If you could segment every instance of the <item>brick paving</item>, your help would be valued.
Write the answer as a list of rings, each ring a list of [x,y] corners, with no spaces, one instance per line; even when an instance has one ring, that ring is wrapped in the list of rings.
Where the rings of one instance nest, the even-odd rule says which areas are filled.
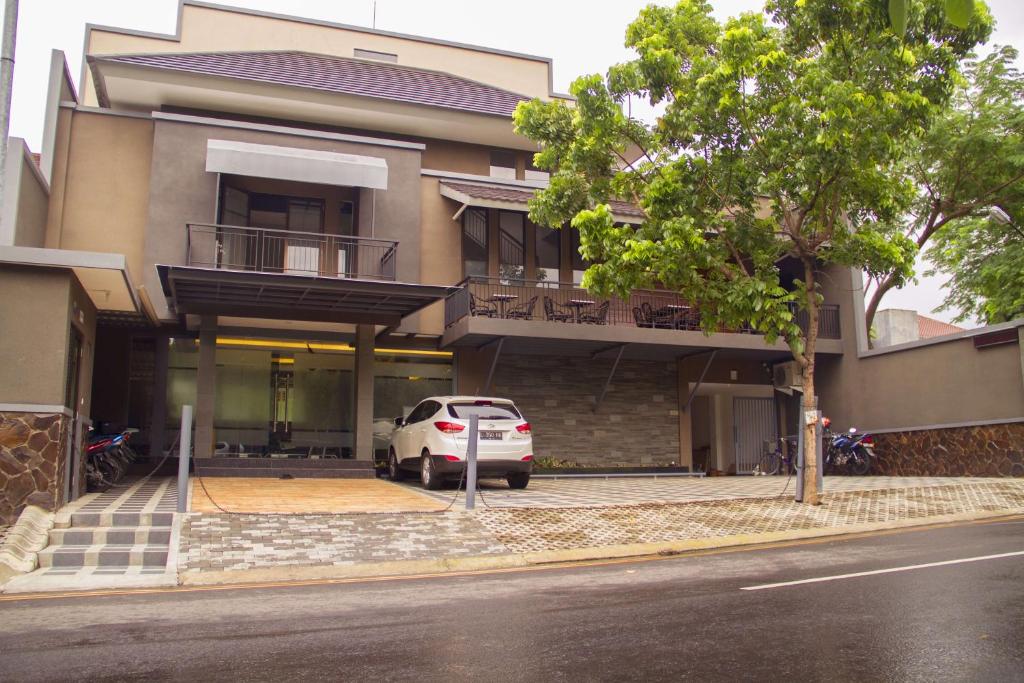
[[[984,480],[866,491],[837,491],[825,495],[821,506],[813,508],[793,503],[791,496],[589,507],[484,508],[472,513],[457,512],[338,515],[252,515],[190,514],[183,525],[179,567],[184,573],[280,566],[345,565],[366,562],[463,557],[665,541],[677,541],[794,530],[841,527],[869,523],[908,521],[950,514],[1024,510],[1024,480]]]

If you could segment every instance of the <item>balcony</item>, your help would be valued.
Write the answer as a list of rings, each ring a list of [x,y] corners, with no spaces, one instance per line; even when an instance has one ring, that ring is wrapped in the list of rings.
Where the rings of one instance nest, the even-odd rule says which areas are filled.
[[[187,256],[186,265],[199,268],[324,277],[395,281],[397,250],[397,241],[340,235],[212,224],[187,224]]]
[[[635,290],[627,300],[616,297],[599,297],[571,284],[540,281],[509,280],[485,277],[472,277],[464,279],[445,301],[445,327],[450,328],[465,317],[501,320],[558,322],[568,325],[625,327],[686,331],[700,331],[700,314],[698,309],[673,292],[653,290]],[[839,306],[823,305],[819,321],[819,338],[834,340],[840,339]],[[723,329],[718,332],[757,335],[751,328],[745,325],[735,329]],[[806,328],[806,312],[799,312],[796,320]]]

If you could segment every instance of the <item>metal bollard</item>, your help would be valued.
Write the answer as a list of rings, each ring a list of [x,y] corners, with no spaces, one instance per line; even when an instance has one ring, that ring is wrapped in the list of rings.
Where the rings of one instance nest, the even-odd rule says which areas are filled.
[[[191,439],[192,413],[193,409],[191,405],[182,405],[181,429],[179,438],[178,491],[177,512],[182,513],[186,512],[187,506],[189,462],[191,453]]]
[[[478,423],[479,419],[477,415],[470,415],[470,421],[467,451],[466,480],[466,495],[465,510],[471,510],[475,509],[475,497],[477,485],[477,457]]]

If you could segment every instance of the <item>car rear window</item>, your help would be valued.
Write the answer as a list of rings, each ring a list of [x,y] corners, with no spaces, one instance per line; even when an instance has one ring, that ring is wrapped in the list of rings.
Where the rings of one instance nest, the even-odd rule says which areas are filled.
[[[478,401],[474,402],[457,402],[448,404],[448,412],[450,416],[459,419],[469,419],[472,415],[476,415],[481,419],[522,419],[520,414],[512,404],[486,401]]]

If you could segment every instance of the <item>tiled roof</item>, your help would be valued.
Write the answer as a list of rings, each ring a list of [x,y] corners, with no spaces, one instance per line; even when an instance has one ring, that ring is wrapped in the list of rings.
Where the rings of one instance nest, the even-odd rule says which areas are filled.
[[[443,185],[464,194],[476,199],[514,203],[525,204],[533,197],[534,191],[526,189],[520,189],[504,186],[467,184],[448,181],[442,181]],[[619,201],[609,201],[613,213],[617,215],[643,218],[645,214],[640,208],[631,203]]]
[[[942,336],[964,331],[964,328],[937,320],[918,314],[917,316],[919,339],[924,339]]]
[[[413,104],[433,106],[478,113],[510,117],[518,103],[530,99],[521,95],[453,75],[392,64],[292,51],[245,52],[121,55],[91,57],[89,61],[125,64],[281,85],[308,88],[341,94],[380,98]]]

